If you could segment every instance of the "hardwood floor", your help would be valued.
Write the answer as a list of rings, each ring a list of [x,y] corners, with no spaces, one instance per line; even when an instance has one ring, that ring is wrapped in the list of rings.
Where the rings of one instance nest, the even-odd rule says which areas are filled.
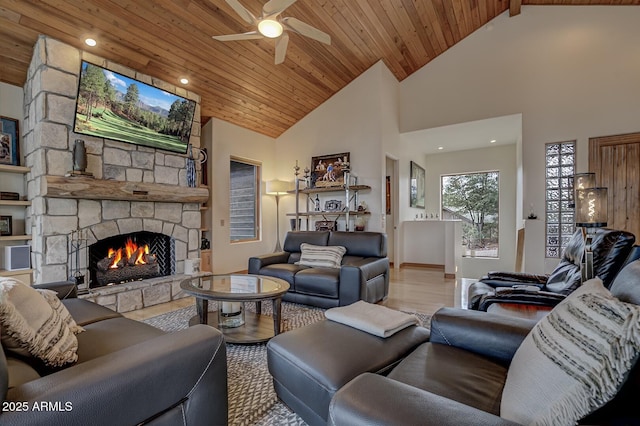
[[[444,271],[422,267],[408,266],[397,269],[391,268],[389,297],[381,305],[400,310],[422,313],[431,315],[440,308],[447,306],[460,306],[460,283],[453,279],[444,279]],[[194,297],[187,298],[126,313],[124,315],[129,318],[137,320],[142,320],[194,304]]]

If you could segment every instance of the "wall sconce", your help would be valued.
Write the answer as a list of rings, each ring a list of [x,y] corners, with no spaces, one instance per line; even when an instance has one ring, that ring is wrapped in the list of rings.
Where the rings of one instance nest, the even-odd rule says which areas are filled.
[[[588,188],[586,189],[576,189],[576,200],[575,223],[577,227],[582,227],[585,240],[585,256],[582,273],[583,281],[594,277],[593,262],[593,253],[591,247],[595,228],[607,226],[608,216],[608,199],[607,188]]]

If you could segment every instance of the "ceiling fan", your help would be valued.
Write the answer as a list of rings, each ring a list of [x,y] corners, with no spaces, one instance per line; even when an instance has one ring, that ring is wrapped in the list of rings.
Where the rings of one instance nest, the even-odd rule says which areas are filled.
[[[245,33],[237,34],[214,36],[211,38],[221,41],[229,41],[271,38],[276,39],[275,50],[275,64],[279,64],[283,62],[285,58],[289,37],[286,31],[291,31],[316,40],[329,45],[331,44],[331,39],[329,35],[293,17],[278,17],[283,11],[298,0],[270,0],[262,6],[262,16],[256,17],[236,0],[225,0],[243,20],[250,24],[257,26],[257,30]]]

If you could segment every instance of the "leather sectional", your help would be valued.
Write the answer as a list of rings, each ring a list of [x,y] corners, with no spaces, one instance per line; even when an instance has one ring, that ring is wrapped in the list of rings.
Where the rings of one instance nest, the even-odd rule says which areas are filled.
[[[219,331],[205,325],[197,325],[181,331],[166,333],[149,325],[129,319],[107,308],[76,297],[75,286],[69,282],[35,287],[55,289],[75,321],[86,330],[78,335],[78,361],[71,366],[54,371],[30,360],[22,359],[0,349],[0,392],[4,409],[0,414],[0,425],[50,424],[107,426],[144,424],[157,425],[181,424],[208,425],[227,425],[227,382],[226,351],[223,338]],[[42,411],[32,409],[43,402],[52,409]]]

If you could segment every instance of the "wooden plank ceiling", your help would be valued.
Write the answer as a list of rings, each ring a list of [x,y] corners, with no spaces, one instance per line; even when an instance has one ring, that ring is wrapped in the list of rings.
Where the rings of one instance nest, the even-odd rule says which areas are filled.
[[[33,47],[39,34],[43,34],[178,86],[180,77],[187,77],[191,82],[185,87],[201,96],[202,122],[215,117],[272,137],[278,136],[378,61],[382,60],[400,82],[405,78],[507,9],[514,15],[521,13],[521,5],[544,4],[584,5],[588,4],[611,5],[625,4],[640,5],[640,0],[385,0],[298,0],[281,15],[297,18],[331,35],[332,44],[328,46],[291,32],[286,58],[283,64],[274,65],[274,41],[266,39],[225,42],[213,40],[210,36],[253,31],[224,0],[0,0],[0,81],[23,87]],[[265,0],[239,0],[258,17]],[[89,48],[82,41],[89,36],[99,41],[97,47]]]

